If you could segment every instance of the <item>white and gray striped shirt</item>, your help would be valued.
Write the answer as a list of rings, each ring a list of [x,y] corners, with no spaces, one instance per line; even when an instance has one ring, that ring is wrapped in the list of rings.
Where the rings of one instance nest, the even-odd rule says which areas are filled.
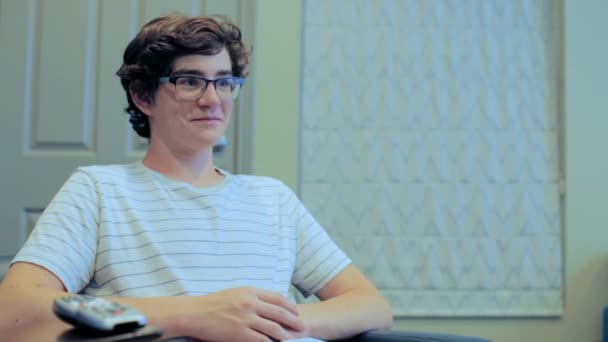
[[[265,177],[235,175],[222,171],[226,176],[222,183],[209,188],[199,188],[165,177],[138,162],[134,164],[80,167],[75,171],[42,214],[28,240],[12,262],[24,261],[39,265],[51,271],[63,282],[69,292],[80,292],[100,296],[137,296],[202,295],[233,287],[252,286],[282,293],[289,298],[290,282],[306,296],[316,292],[352,261],[338,248],[290,189],[278,180]]]

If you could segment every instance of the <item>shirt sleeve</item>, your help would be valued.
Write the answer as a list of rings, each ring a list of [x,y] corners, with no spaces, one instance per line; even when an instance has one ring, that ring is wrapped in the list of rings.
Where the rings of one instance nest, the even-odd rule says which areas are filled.
[[[291,280],[293,285],[306,297],[316,293],[321,289],[340,272],[351,263],[350,258],[340,249],[292,191],[285,185],[285,207],[288,219],[295,228],[296,244],[296,254],[294,272]]]
[[[97,242],[97,230],[99,219],[99,204],[95,183],[87,173],[78,168],[69,178],[43,212],[28,239],[11,263],[26,262],[38,265],[50,271],[61,280],[68,292],[78,292],[88,284],[93,275]]]

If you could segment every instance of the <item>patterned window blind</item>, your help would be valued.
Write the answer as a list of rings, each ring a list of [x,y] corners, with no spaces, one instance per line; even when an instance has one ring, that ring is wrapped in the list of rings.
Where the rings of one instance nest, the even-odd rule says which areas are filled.
[[[397,316],[425,317],[434,316],[554,316],[562,314],[563,263],[562,258],[559,133],[560,48],[560,2],[552,0],[304,0],[300,143],[300,195],[308,208],[361,269],[389,299]]]

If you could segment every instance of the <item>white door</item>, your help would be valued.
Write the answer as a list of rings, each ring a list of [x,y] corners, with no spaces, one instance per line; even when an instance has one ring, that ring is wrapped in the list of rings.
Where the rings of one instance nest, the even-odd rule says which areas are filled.
[[[36,220],[49,201],[75,168],[80,165],[129,162],[142,157],[146,142],[133,132],[123,110],[126,105],[126,99],[115,72],[120,65],[124,48],[142,25],[155,16],[176,12],[189,15],[210,14],[225,14],[243,26],[250,25],[253,5],[246,1],[144,0],[121,1],[115,0],[52,0],[0,0],[0,73],[2,80],[0,88],[0,154],[2,158],[0,170],[0,219],[0,279],[12,256],[16,253],[29,234]],[[235,172],[247,172],[249,166],[245,165],[249,151],[242,151],[247,146],[249,119],[239,113],[252,95],[245,95],[234,116],[234,120],[227,134],[228,146],[218,157],[219,166]]]

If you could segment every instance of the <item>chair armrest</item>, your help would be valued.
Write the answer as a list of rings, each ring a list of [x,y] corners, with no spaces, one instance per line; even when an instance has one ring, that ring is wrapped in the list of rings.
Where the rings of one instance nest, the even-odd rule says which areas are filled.
[[[490,340],[474,337],[464,336],[449,334],[410,331],[388,330],[375,330],[371,331],[368,331],[347,340],[343,340],[343,342],[491,342]]]

